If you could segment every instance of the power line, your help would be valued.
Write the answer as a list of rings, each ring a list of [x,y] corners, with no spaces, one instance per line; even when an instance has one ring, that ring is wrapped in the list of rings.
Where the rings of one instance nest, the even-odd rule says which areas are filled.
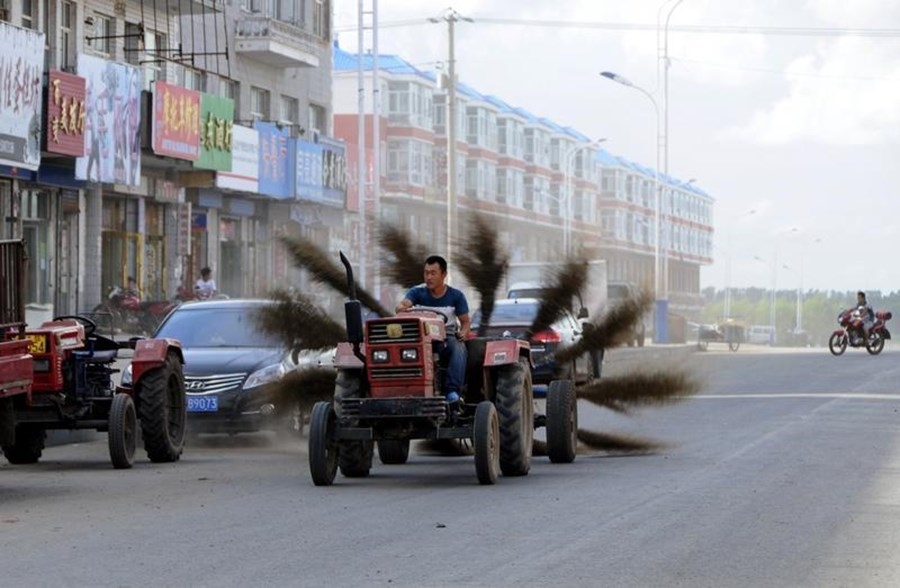
[[[723,25],[669,25],[669,32],[709,34],[727,34],[828,37],[833,36],[850,36],[880,38],[900,38],[900,29],[874,28],[806,27],[735,26]],[[626,31],[657,31],[657,25],[639,23],[543,20],[488,17],[474,17],[473,21],[477,24],[538,27],[545,28],[575,28]],[[380,23],[379,28],[394,28],[427,24],[427,18],[402,20]],[[356,25],[335,26],[335,32],[356,31]]]
[[[789,72],[784,70],[743,66],[737,66],[729,64],[716,63],[697,60],[686,59],[675,57],[670,57],[670,60],[686,64],[698,65],[707,67],[740,71],[746,71],[775,74],[790,77],[804,77],[828,79],[854,80],[869,81],[900,81],[899,77],[877,76],[841,75],[834,75],[813,73]]]

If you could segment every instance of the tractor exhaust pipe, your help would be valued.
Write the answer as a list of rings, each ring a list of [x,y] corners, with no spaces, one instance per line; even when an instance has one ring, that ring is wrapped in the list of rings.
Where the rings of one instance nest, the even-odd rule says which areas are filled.
[[[349,299],[345,303],[345,318],[348,340],[352,344],[354,355],[365,364],[365,357],[360,350],[360,346],[364,339],[364,335],[362,315],[362,306],[356,295],[356,286],[353,277],[352,267],[346,256],[340,251],[340,259],[346,270]]]

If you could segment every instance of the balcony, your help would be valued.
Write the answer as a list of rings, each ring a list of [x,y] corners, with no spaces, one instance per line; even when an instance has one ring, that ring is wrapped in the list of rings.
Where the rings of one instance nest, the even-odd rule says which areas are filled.
[[[236,22],[235,33],[235,51],[239,54],[268,65],[279,67],[319,67],[319,55],[328,48],[322,41],[298,26],[285,22],[263,16],[243,16]]]

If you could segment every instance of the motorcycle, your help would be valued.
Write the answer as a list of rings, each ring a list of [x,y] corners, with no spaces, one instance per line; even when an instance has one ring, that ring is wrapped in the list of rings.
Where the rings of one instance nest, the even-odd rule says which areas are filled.
[[[848,347],[865,347],[869,355],[878,355],[884,349],[885,340],[892,338],[886,326],[886,322],[892,318],[892,313],[888,311],[876,311],[875,316],[875,321],[870,330],[867,339],[864,334],[862,315],[858,309],[847,309],[838,314],[837,320],[840,327],[833,332],[829,340],[829,351],[836,356],[842,355]]]
[[[229,296],[216,290],[202,290],[196,287],[192,290],[184,286],[179,286],[177,290],[176,301],[183,302],[194,300],[220,300],[229,299]]]
[[[159,323],[178,303],[166,300],[142,301],[137,292],[117,286],[113,286],[108,290],[107,301],[96,306],[93,311],[96,314],[109,316],[112,323],[112,329],[131,334],[146,335],[151,335]]]

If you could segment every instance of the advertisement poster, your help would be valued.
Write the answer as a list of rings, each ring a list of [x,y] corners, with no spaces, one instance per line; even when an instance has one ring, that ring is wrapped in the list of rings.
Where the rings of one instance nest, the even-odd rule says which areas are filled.
[[[45,34],[16,27],[0,21],[0,119],[0,165],[7,165],[36,171],[40,165],[41,156],[43,83]]]
[[[86,79],[85,112],[85,156],[76,159],[76,179],[135,186],[140,186],[141,140],[140,132],[141,114],[140,110],[142,81],[142,72],[140,68],[109,61],[82,53],[78,55],[78,74]]]

